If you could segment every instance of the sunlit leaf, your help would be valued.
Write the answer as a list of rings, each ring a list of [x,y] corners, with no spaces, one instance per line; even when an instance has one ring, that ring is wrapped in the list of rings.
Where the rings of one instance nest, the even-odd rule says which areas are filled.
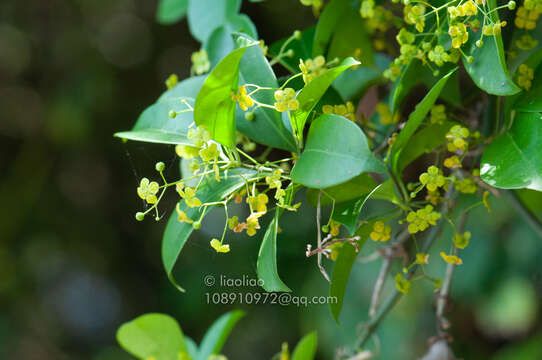
[[[244,316],[244,311],[236,310],[227,313],[218,318],[207,331],[200,345],[198,356],[195,360],[208,360],[211,354],[219,354],[223,346],[236,323]]]
[[[313,360],[316,354],[317,346],[317,332],[312,332],[302,338],[295,348],[292,354],[291,360]]]

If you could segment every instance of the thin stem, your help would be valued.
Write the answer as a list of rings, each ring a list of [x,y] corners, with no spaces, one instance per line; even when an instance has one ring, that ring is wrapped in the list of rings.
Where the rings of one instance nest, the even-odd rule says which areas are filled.
[[[322,190],[320,190],[319,193],[318,197],[317,210],[317,246],[319,250],[321,247],[322,242],[321,233],[321,202]],[[322,265],[322,253],[318,251],[317,258],[317,265],[320,271],[324,277],[329,282],[330,282],[330,278],[325,270]]]

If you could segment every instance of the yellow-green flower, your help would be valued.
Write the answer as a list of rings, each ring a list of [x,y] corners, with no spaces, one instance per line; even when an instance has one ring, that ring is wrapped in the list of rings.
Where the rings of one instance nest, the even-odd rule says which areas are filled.
[[[195,157],[198,156],[199,148],[193,146],[187,145],[176,145],[175,150],[176,154],[180,157],[187,159],[190,159]]]
[[[538,40],[531,38],[533,37],[529,34],[524,34],[515,42],[516,46],[521,50],[529,50],[537,46],[539,42]]]
[[[536,21],[537,21],[541,13],[533,9],[530,10],[523,6],[518,8],[514,22],[515,26],[520,29],[531,30],[535,29],[536,25]]]
[[[247,203],[249,203],[252,210],[257,212],[266,213],[267,211],[268,196],[262,193],[255,196],[249,196],[247,199]]]
[[[363,0],[361,3],[360,14],[362,18],[371,18],[374,16],[375,12],[374,10],[375,4],[374,0]]]
[[[531,87],[532,83],[532,81],[534,78],[534,70],[525,64],[521,64],[518,69],[518,78],[517,76],[518,85],[522,87],[526,90],[529,91]]]
[[[457,25],[453,25],[449,27],[448,33],[452,39],[452,47],[455,48],[460,48],[462,44],[466,43],[468,41],[468,37],[469,37],[467,29],[464,23],[458,23]]]
[[[194,144],[198,149],[205,145],[211,138],[210,134],[206,129],[201,126],[199,126],[195,129],[192,128],[188,130],[187,137],[188,139],[192,140]]]
[[[230,250],[230,246],[226,244],[222,244],[222,242],[215,238],[210,241],[210,246],[218,253],[228,253]]]
[[[299,67],[303,75],[303,79],[306,85],[311,80],[325,71],[325,58],[321,55],[312,59],[308,59],[304,61],[300,59]]]
[[[278,90],[274,92],[274,96],[275,100],[274,107],[277,111],[282,112],[289,110],[294,111],[298,109],[299,105],[299,101],[296,99],[294,99],[295,95],[295,90],[292,88],[286,88],[282,90]]]
[[[186,187],[183,192],[182,196],[184,199],[188,207],[192,208],[201,206],[202,204],[201,200],[196,197],[196,191],[194,188],[190,187]]]
[[[417,253],[416,256],[416,264],[428,264],[429,254],[425,253]]]
[[[342,242],[335,242],[329,247],[331,251],[330,254],[330,258],[332,261],[336,261],[338,257],[340,250],[342,247],[344,243]]]
[[[438,167],[434,166],[430,166],[426,172],[422,173],[419,177],[420,182],[427,187],[428,191],[436,191],[438,187],[443,187],[446,182],[446,178],[442,175],[442,171]]]
[[[463,249],[468,246],[471,237],[471,233],[468,231],[461,234],[458,233],[454,235],[454,240],[453,238],[454,243],[457,248]]]
[[[425,6],[420,4],[414,5],[409,4],[404,7],[404,19],[407,24],[413,24],[418,32],[423,32],[425,24],[425,19],[423,16],[425,13]]]
[[[200,75],[205,73],[209,71],[211,65],[206,51],[204,50],[206,49],[201,49],[200,51],[192,53],[191,58],[192,63],[191,72],[197,75]]]
[[[232,100],[238,102],[240,108],[244,111],[249,110],[247,109],[251,107],[255,104],[254,103],[253,99],[247,94],[247,91],[245,86],[239,86],[238,89],[238,93],[232,95]]]
[[[246,222],[247,230],[247,235],[252,236],[254,236],[260,227],[258,218],[264,214],[265,213],[261,212],[259,213],[251,213]]]
[[[433,124],[443,124],[446,119],[447,119],[445,106],[441,104],[437,105],[435,105],[431,108],[430,117],[430,123]],[[448,55],[448,60],[446,61],[449,61],[449,57]]]
[[[448,150],[451,152],[458,150],[466,151],[468,148],[468,142],[464,139],[469,138],[470,132],[467,128],[460,125],[454,125],[447,134],[446,137],[449,141],[447,145]]]
[[[465,179],[460,179],[455,181],[455,186],[458,191],[462,193],[471,194],[475,193],[477,190],[477,186],[476,184],[472,179],[468,178],[463,178]]]
[[[407,294],[411,288],[411,284],[410,280],[403,278],[403,275],[400,273],[398,273],[395,278],[395,283],[397,290],[405,294]]]
[[[213,142],[206,147],[200,150],[199,151],[199,155],[204,162],[215,160],[219,157],[219,152],[217,144]]]
[[[340,229],[341,224],[339,222],[332,220],[331,219],[329,226],[330,224],[330,230],[329,230],[331,235],[336,237],[337,236],[339,235]]]
[[[448,263],[457,265],[461,265],[463,263],[461,259],[458,257],[454,255],[448,255],[443,252],[440,252],[441,257]]]
[[[178,82],[178,77],[176,74],[172,74],[166,79],[165,84],[168,90],[173,88]]]
[[[462,164],[457,155],[453,155],[453,156],[446,158],[443,163],[445,167],[450,168],[461,168]]]
[[[408,231],[412,234],[423,231],[429,227],[429,225],[436,225],[436,221],[441,218],[441,214],[433,210],[433,206],[427,204],[426,207],[415,212],[413,211],[409,212],[406,219],[409,223],[408,227]]]
[[[137,193],[139,197],[145,201],[150,204],[155,204],[157,201],[156,193],[157,194],[159,190],[159,184],[156,182],[151,182],[146,178],[142,178],[140,185],[137,189]]]
[[[335,106],[329,105],[324,105],[322,108],[322,112],[325,114],[334,114],[346,117],[347,118],[352,121],[355,121],[355,109],[353,104],[350,100],[346,104],[334,105]]]
[[[439,45],[438,45],[433,48],[433,49],[429,51],[428,56],[429,60],[430,60],[438,66],[441,66],[446,62],[450,61],[450,57],[448,53],[444,50],[443,46]]]
[[[177,203],[176,210],[176,211],[178,215],[178,221],[182,223],[182,222],[193,223],[193,220],[189,218],[185,212],[180,209],[180,203]]]
[[[390,225],[386,226],[384,222],[380,221],[376,221],[373,226],[373,230],[370,234],[370,238],[374,241],[380,241],[384,242],[388,241],[391,237],[391,233],[392,229]]]

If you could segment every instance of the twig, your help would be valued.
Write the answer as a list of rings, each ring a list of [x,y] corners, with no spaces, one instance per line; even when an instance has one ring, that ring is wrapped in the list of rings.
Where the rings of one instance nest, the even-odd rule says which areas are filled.
[[[321,233],[321,200],[322,190],[320,190],[319,193],[318,197],[317,210],[317,245],[318,249],[321,249],[322,242]],[[320,250],[317,254],[317,265],[320,271],[324,277],[329,283],[331,281],[330,280],[329,276],[322,265],[322,253]]]
[[[362,348],[374,332],[378,327],[380,323],[391,309],[392,309],[402,296],[402,293],[395,288],[374,316],[371,317],[366,324],[357,341],[355,346],[358,351]],[[431,247],[434,241],[439,235],[441,231],[443,222],[441,221],[431,229],[421,250],[421,252],[427,253]],[[408,279],[412,277],[419,266],[416,264],[411,267],[407,275]],[[439,211],[445,216],[449,211],[448,207],[443,204]],[[446,195],[446,199],[451,198],[451,190]]]
[[[382,292],[384,283],[387,276],[389,272],[391,265],[391,249],[386,247],[386,252],[384,256],[379,275],[375,283],[375,285],[371,300],[369,311],[369,316],[374,316],[380,300],[380,296]]]
[[[436,310],[437,329],[437,333],[441,336],[445,335],[445,331],[449,328],[449,324],[447,320],[444,316],[444,311],[446,307],[448,300],[449,292],[450,294],[451,283],[456,266],[456,265],[452,263],[448,263],[446,269],[446,273],[437,299]],[[467,213],[463,213],[460,217],[458,224],[457,230],[460,234],[463,232],[467,217]],[[457,256],[457,247],[454,246],[454,255]]]
[[[508,191],[503,191],[507,198],[515,208],[523,217],[540,238],[542,238],[542,223],[538,217],[534,214],[533,214],[531,210],[526,207],[521,200],[517,197],[516,193],[510,190],[506,190]]]

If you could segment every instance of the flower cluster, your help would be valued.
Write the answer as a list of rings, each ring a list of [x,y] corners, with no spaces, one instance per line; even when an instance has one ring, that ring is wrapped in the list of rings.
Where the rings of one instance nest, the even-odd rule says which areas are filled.
[[[468,246],[471,237],[471,233],[468,231],[462,234],[458,233],[454,235],[453,241],[455,246],[460,249],[463,249]]]
[[[464,139],[469,138],[470,134],[469,129],[460,125],[454,125],[446,135],[446,137],[449,141],[447,145],[448,151],[453,152],[458,150],[465,151],[468,149],[468,141]]]
[[[326,68],[326,62],[324,57],[320,55],[312,59],[308,59],[304,61],[300,59],[299,67],[303,75],[302,74],[305,85],[317,76],[325,72]]]
[[[426,205],[426,207],[418,210],[416,212],[412,211],[408,213],[406,220],[409,224],[408,227],[408,231],[412,234],[423,231],[429,227],[429,225],[436,225],[436,221],[441,218],[441,214],[435,211],[431,205]]]
[[[439,187],[443,187],[446,183],[446,178],[442,175],[442,171],[438,167],[434,166],[430,166],[427,170],[428,171],[423,173],[418,177],[422,185],[426,186],[428,190],[433,192],[437,190]]]
[[[137,189],[137,193],[140,198],[144,200],[149,204],[155,204],[157,201],[156,193],[157,194],[159,190],[159,184],[156,182],[150,182],[148,178],[142,178],[139,186]]]
[[[373,230],[370,234],[370,238],[374,241],[380,241],[384,242],[388,241],[391,237],[391,233],[392,229],[390,225],[386,225],[381,221],[376,221],[373,226]]]
[[[191,58],[192,65],[191,69],[191,73],[198,75],[200,75],[206,73],[210,70],[211,65],[209,60],[208,55],[205,49],[201,49],[200,51],[192,53]]]
[[[239,86],[238,89],[238,93],[234,93],[232,96],[232,100],[238,102],[239,106],[243,111],[247,111],[248,109],[254,105],[254,100],[247,93],[246,87],[244,86]]]
[[[294,111],[298,109],[299,105],[299,101],[295,97],[295,90],[292,88],[286,88],[282,90],[278,90],[274,92],[274,98],[275,100],[274,107],[277,111],[282,112],[289,110]]]
[[[534,70],[525,64],[521,64],[518,69],[518,74],[517,79],[518,85],[522,87],[526,90],[529,91],[531,87],[532,83],[532,81],[534,78]]]
[[[515,26],[520,29],[531,30],[535,29],[537,20],[542,12],[542,1],[530,1],[525,1],[524,6],[519,7],[516,13],[514,21]]]
[[[329,105],[324,105],[322,108],[322,112],[325,114],[334,114],[343,116],[351,120],[351,121],[355,121],[355,109],[353,104],[350,100],[346,104],[334,105],[335,106]]]

